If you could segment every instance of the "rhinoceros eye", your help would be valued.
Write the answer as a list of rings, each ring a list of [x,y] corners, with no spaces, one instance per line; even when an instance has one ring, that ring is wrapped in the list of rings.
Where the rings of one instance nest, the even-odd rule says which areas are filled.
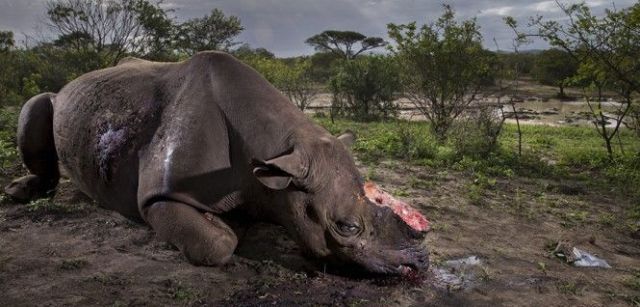
[[[351,236],[355,235],[360,232],[360,227],[357,223],[348,221],[337,221],[336,224],[338,231],[341,235],[347,236]]]

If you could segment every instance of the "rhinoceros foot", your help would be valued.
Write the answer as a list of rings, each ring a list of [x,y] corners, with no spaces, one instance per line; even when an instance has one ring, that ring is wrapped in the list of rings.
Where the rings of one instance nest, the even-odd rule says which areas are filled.
[[[20,202],[27,202],[31,200],[47,197],[52,195],[53,191],[50,187],[51,185],[46,182],[36,175],[27,175],[13,181],[5,187],[4,192],[14,200]]]

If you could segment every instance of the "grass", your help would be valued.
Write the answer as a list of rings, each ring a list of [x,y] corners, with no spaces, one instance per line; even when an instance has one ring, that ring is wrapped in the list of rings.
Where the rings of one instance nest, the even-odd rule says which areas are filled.
[[[67,260],[63,260],[63,261],[60,266],[60,269],[68,271],[77,270],[81,269],[89,265],[88,261],[84,259],[69,259]]]
[[[178,280],[174,279],[169,279],[162,281],[162,285],[166,288],[166,292],[170,298],[182,304],[186,304],[195,302],[201,297],[201,293],[196,289]]]
[[[625,279],[623,283],[626,286],[633,290],[640,291],[640,271],[636,271],[633,276],[631,276]]]
[[[580,293],[580,289],[579,289],[577,284],[573,281],[558,281],[556,285],[557,288],[560,293],[567,295],[579,295]]]
[[[515,125],[507,123],[504,127],[496,150],[488,156],[474,157],[473,153],[460,152],[453,143],[438,144],[433,137],[427,123],[423,122],[392,121],[363,123],[346,120],[337,120],[333,123],[324,117],[315,120],[334,134],[338,134],[348,129],[354,131],[358,137],[354,150],[363,161],[370,162],[393,158],[413,161],[419,164],[426,164],[432,166],[449,166],[456,165],[462,168],[481,166],[480,161],[487,167],[507,163],[512,166],[522,166],[525,171],[541,172],[556,171],[561,173],[568,168],[574,168],[580,170],[607,170],[621,163],[627,165],[631,164],[639,168],[640,139],[631,131],[622,128],[620,135],[623,151],[616,141],[614,152],[617,158],[613,163],[608,160],[606,149],[601,138],[594,128],[569,126],[557,127],[530,125],[522,125],[523,137],[523,157],[517,157],[517,138]]]
[[[27,212],[38,214],[69,214],[83,212],[87,211],[91,208],[89,206],[83,203],[74,204],[62,203],[55,202],[50,199],[45,198],[33,201],[32,201],[26,205]]]
[[[375,177],[375,165],[381,160],[400,160],[417,165],[421,165],[440,171],[453,170],[471,173],[477,179],[474,183],[467,186],[470,203],[478,203],[486,190],[491,188],[490,180],[495,177],[511,178],[515,175],[536,178],[551,178],[576,180],[586,182],[588,188],[594,187],[631,197],[635,200],[636,205],[628,211],[628,216],[633,219],[640,219],[640,192],[637,188],[640,184],[640,139],[634,132],[627,129],[621,129],[619,141],[616,139],[614,151],[615,159],[609,161],[603,140],[593,127],[583,126],[567,126],[559,127],[528,125],[522,125],[523,139],[522,157],[517,154],[517,132],[515,124],[505,124],[496,146],[489,152],[483,152],[484,147],[474,151],[472,146],[459,144],[460,136],[456,136],[458,142],[450,141],[441,144],[437,143],[430,130],[428,123],[397,120],[364,123],[341,119],[332,122],[326,118],[314,119],[333,134],[338,134],[348,130],[354,131],[358,137],[353,149],[357,157],[369,167],[367,178]],[[579,224],[587,218],[582,212],[574,212],[566,216],[567,226]],[[428,185],[412,179],[411,186]],[[610,217],[603,217],[601,221],[604,225],[610,223]],[[478,183],[478,179],[486,181]]]

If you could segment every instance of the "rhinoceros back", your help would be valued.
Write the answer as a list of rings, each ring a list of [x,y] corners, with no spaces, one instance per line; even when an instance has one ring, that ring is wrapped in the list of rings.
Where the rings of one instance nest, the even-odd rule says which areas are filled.
[[[170,71],[171,64],[154,64],[150,62],[133,65],[121,65],[111,68],[97,71],[84,75],[65,86],[55,98],[54,105],[54,136],[57,152],[62,166],[77,186],[85,193],[103,205],[129,216],[137,216],[136,201],[136,191],[138,176],[138,153],[148,142],[158,124],[165,104],[168,99],[164,93],[166,72]]]

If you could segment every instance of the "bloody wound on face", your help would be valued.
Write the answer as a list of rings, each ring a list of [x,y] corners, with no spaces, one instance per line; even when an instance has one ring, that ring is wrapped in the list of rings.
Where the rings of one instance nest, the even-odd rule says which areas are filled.
[[[409,226],[418,231],[425,232],[430,230],[429,222],[424,215],[422,215],[419,211],[402,201],[395,199],[394,197],[380,189],[376,184],[370,181],[367,181],[364,186],[365,194],[369,200],[379,206],[391,208],[395,214],[396,214]]]

